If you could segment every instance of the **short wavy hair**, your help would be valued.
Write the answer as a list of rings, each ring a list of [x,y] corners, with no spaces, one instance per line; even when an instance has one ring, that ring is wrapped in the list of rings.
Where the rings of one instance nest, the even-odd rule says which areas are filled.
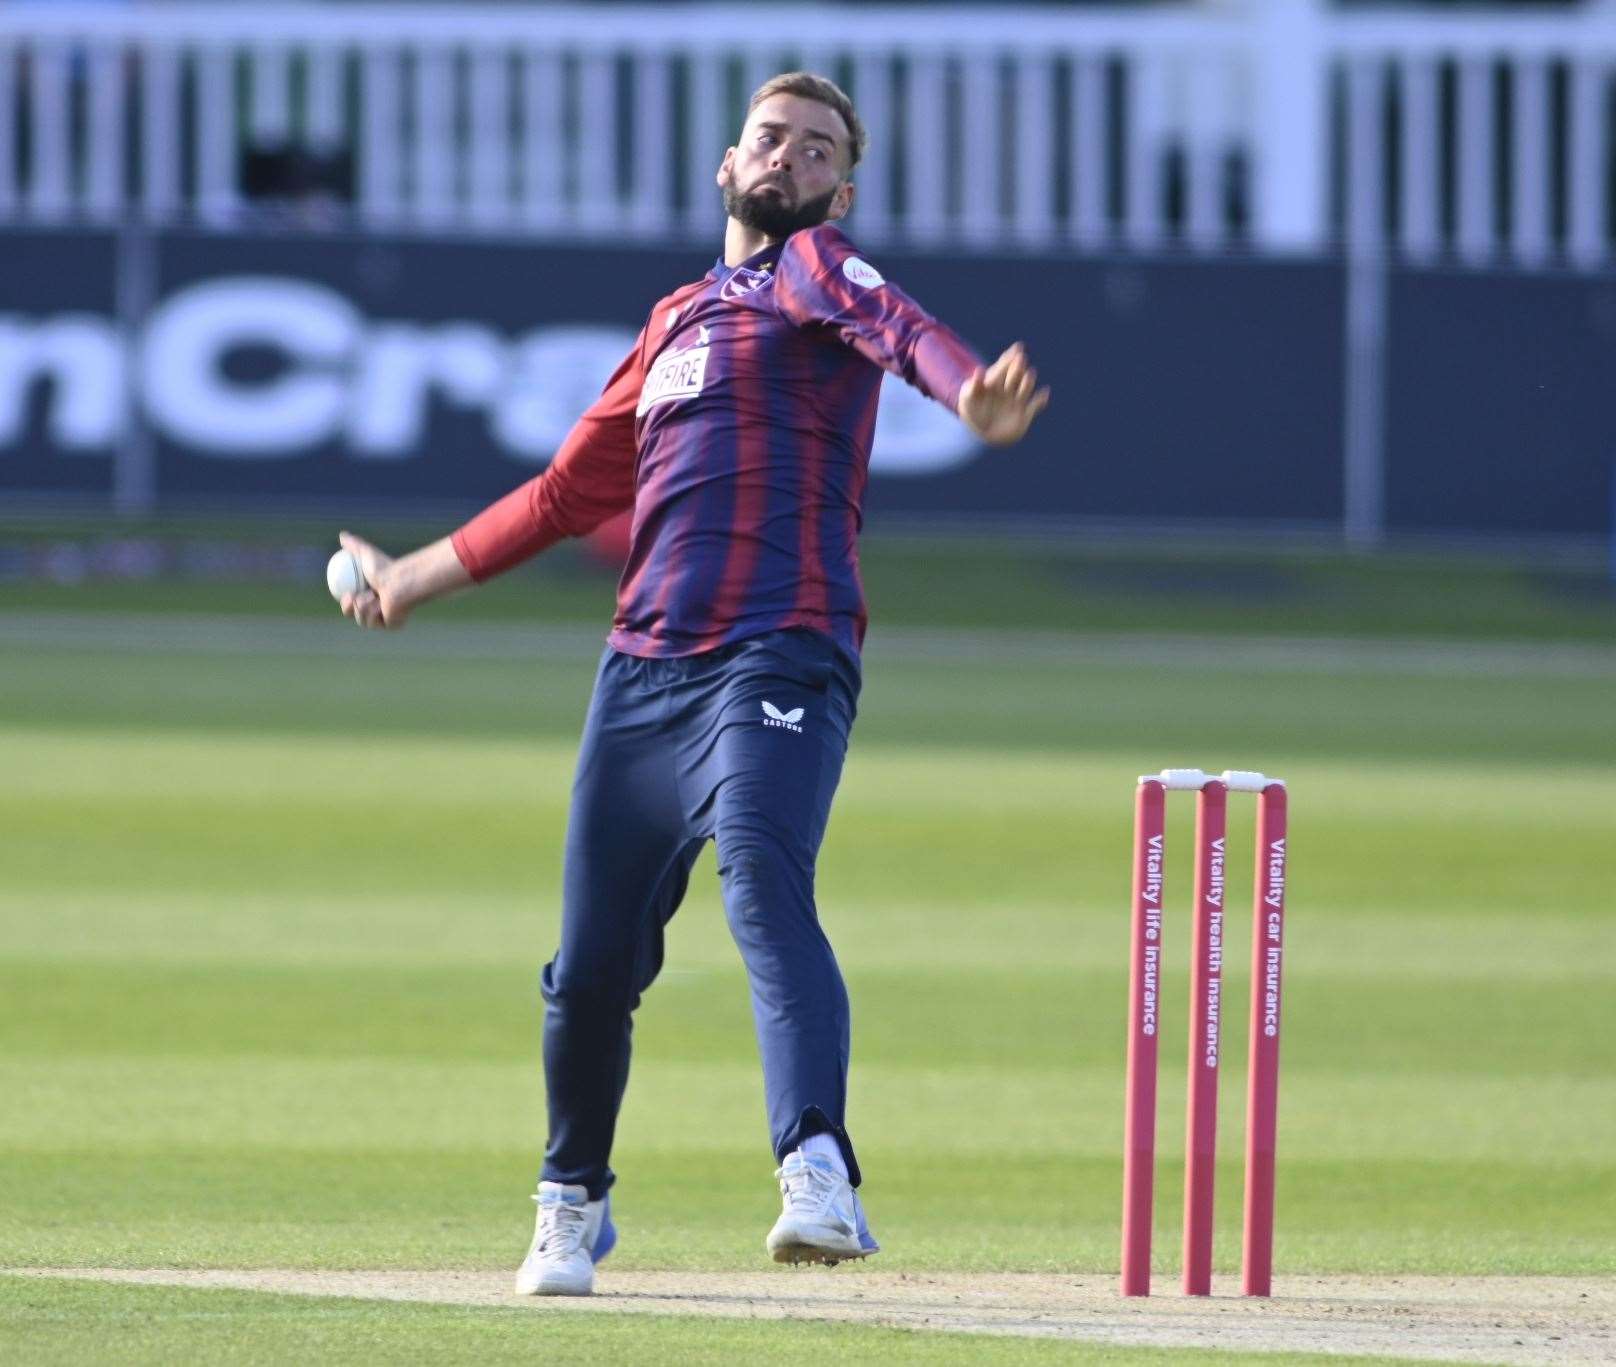
[[[773,76],[754,91],[747,106],[747,117],[764,101],[777,94],[789,94],[823,104],[839,115],[849,135],[848,147],[850,156],[849,171],[859,163],[868,142],[867,133],[848,95],[831,79],[806,71],[794,71]]]

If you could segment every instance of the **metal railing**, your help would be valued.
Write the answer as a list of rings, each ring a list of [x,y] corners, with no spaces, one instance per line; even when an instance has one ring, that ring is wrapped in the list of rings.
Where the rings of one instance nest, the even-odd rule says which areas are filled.
[[[761,25],[755,7],[523,7],[173,3],[146,8],[26,0],[0,9],[0,221],[112,223],[126,216],[227,225],[253,210],[243,186],[243,160],[258,148],[349,158],[354,176],[326,211],[401,231],[658,238],[708,237],[720,218],[713,173],[753,87],[772,72],[804,65],[843,81],[873,132],[854,217],[861,240],[935,246],[1072,250],[1311,251],[1357,241],[1423,260],[1600,266],[1612,250],[1611,98],[1616,76],[1616,18],[1609,9],[1517,17],[1334,12],[1317,0],[1262,0],[1184,8],[1047,10],[992,7],[773,9]],[[814,34],[808,46],[777,35]]]
[[[1476,267],[1505,261],[1530,269],[1557,258],[1573,265],[1596,266],[1608,260],[1612,244],[1611,208],[1616,179],[1611,131],[1612,95],[1616,88],[1616,16],[1609,9],[1549,16],[1445,18],[1382,15],[1333,25],[1331,47],[1343,160],[1338,174],[1341,226],[1348,240],[1381,245],[1417,263],[1446,257]]]

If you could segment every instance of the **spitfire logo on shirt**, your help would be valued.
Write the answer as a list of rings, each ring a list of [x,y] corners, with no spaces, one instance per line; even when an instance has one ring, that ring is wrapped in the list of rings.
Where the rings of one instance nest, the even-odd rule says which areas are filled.
[[[770,283],[774,277],[767,271],[739,268],[725,280],[721,288],[720,297],[727,301],[734,301]]]
[[[699,395],[702,391],[710,352],[709,329],[703,325],[699,331],[697,344],[683,348],[668,349],[659,356],[644,380],[635,415],[642,416],[654,405]]]

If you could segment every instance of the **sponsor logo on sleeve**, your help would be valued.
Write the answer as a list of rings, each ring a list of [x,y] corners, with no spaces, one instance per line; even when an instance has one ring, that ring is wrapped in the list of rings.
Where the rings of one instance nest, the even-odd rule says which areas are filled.
[[[872,289],[885,284],[884,277],[871,265],[859,257],[850,256],[843,263],[842,270],[848,280],[859,286]]]

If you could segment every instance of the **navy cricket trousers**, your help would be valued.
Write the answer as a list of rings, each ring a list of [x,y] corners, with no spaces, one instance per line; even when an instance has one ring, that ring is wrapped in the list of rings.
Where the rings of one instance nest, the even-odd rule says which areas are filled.
[[[847,994],[834,954],[817,920],[813,871],[853,725],[860,684],[859,667],[825,635],[804,628],[772,632],[691,657],[649,660],[607,649],[600,665],[580,750],[566,838],[560,947],[542,974],[549,1135],[542,1180],[584,1185],[596,1200],[612,1185],[609,1157],[629,1070],[632,1013],[663,965],[663,929],[683,899],[692,866],[707,839],[715,840],[726,917],[748,972],[771,1137],[777,1159],[817,1132],[836,1137],[856,1186],[859,1172],[843,1122],[851,1034]]]

